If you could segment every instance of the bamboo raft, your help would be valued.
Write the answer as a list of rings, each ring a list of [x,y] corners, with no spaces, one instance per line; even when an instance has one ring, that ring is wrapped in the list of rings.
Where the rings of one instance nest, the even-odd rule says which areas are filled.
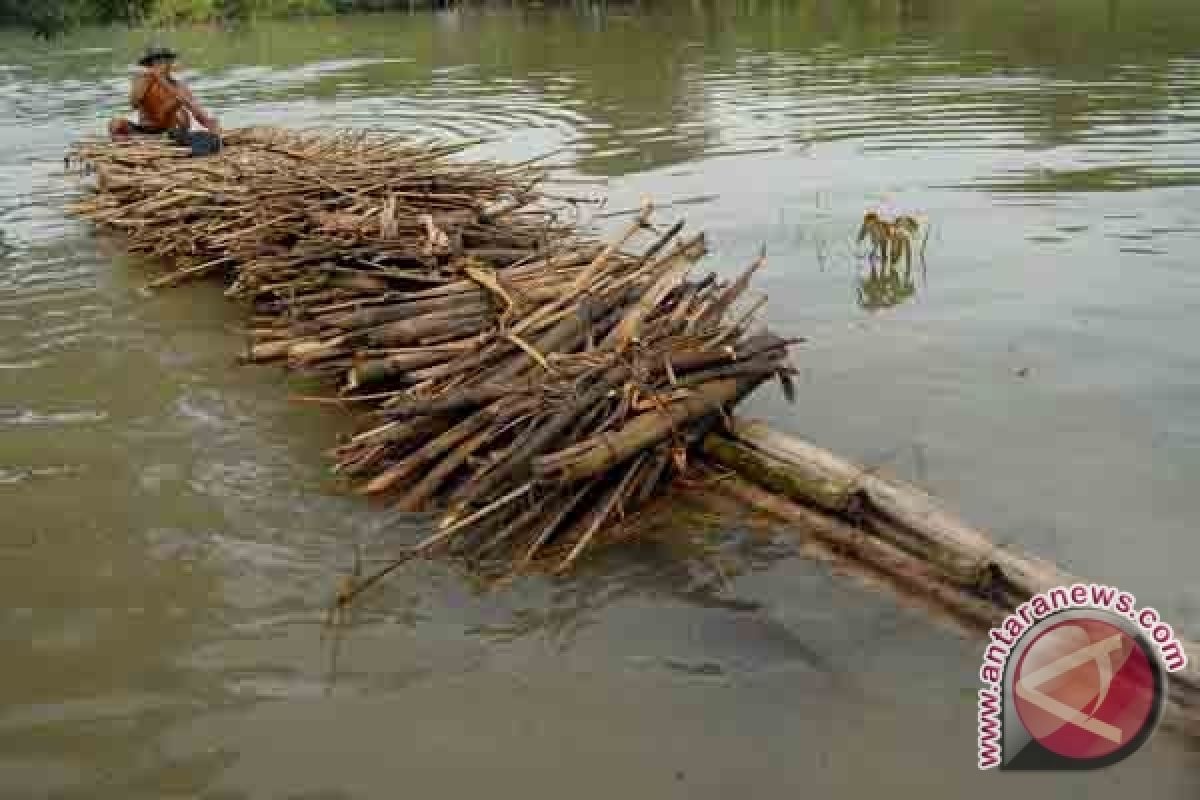
[[[761,255],[730,280],[692,270],[708,251],[703,233],[685,234],[683,221],[659,227],[650,202],[612,241],[602,242],[563,223],[564,200],[545,189],[551,172],[534,161],[513,166],[460,160],[460,147],[421,145],[379,134],[245,129],[228,133],[220,155],[201,159],[159,140],[80,141],[66,159],[96,177],[94,191],[71,209],[100,228],[121,235],[130,251],[171,266],[151,287],[212,275],[225,279],[227,296],[245,305],[249,322],[246,363],[279,363],[330,388],[318,401],[352,409],[361,429],[331,451],[335,472],[363,494],[408,510],[437,512],[432,531],[375,573],[350,580],[337,595],[339,608],[414,557],[452,557],[497,580],[534,570],[568,571],[591,549],[637,535],[640,509],[684,472],[721,469],[720,490],[856,561],[899,592],[918,596],[974,631],[983,631],[1037,591],[1076,582],[1051,564],[1000,548],[913,488],[869,474],[820,449],[731,417],[736,403],[765,381],[778,380],[791,400],[789,350],[795,343],[754,324],[766,300],[744,302],[753,276],[766,262]],[[1200,736],[1200,649],[1189,643],[1189,667],[1171,675],[1168,719]]]
[[[789,382],[788,341],[753,327],[760,302],[739,313],[735,308],[766,259],[759,256],[732,281],[690,274],[707,249],[703,233],[686,235],[681,221],[658,229],[649,203],[611,243],[582,236],[566,226],[544,186],[546,171],[533,164],[514,166],[456,161],[454,148],[422,146],[377,134],[322,134],[253,129],[230,133],[220,156],[200,159],[160,141],[83,142],[70,157],[96,171],[96,194],[74,206],[76,214],[124,235],[130,250],[170,262],[174,270],[150,284],[159,287],[212,272],[226,276],[228,295],[247,305],[252,323],[247,362],[280,362],[337,390],[333,401],[356,409],[363,429],[332,451],[335,471],[363,494],[388,500],[403,510],[440,512],[433,532],[395,561],[438,554],[463,559],[481,573],[502,577],[532,569],[569,570],[593,545],[629,534],[626,519],[685,467],[698,442],[727,409],[767,379]]]

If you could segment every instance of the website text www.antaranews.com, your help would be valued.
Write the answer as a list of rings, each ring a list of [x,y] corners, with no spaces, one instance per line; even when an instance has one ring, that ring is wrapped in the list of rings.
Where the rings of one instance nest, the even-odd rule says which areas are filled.
[[[988,770],[1000,763],[1002,684],[1008,659],[1021,636],[1038,622],[1058,612],[1075,609],[1097,609],[1110,612],[1130,620],[1145,634],[1158,650],[1164,669],[1169,672],[1175,672],[1187,666],[1186,653],[1170,625],[1163,621],[1158,612],[1150,607],[1139,609],[1134,595],[1109,586],[1082,583],[1066,587],[1058,587],[1036,595],[1023,603],[998,626],[991,630],[980,673],[984,685],[979,694],[979,767]]]

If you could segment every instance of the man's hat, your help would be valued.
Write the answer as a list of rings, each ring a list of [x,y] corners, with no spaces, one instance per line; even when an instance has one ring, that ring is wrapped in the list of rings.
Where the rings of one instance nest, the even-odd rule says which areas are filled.
[[[150,67],[162,62],[175,61],[178,57],[177,53],[170,49],[165,47],[150,47],[146,52],[142,58],[137,62],[139,66]]]

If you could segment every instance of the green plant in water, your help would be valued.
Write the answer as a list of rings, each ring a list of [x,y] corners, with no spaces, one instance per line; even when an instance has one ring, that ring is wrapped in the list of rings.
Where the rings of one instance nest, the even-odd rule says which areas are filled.
[[[915,294],[916,288],[909,268],[902,273],[893,266],[872,266],[867,275],[860,278],[858,289],[858,303],[863,309],[871,311],[894,307],[908,300]]]
[[[859,243],[869,241],[872,247],[867,256],[869,264],[868,273],[859,280],[858,295],[859,305],[866,310],[875,310],[897,306],[915,295],[916,287],[912,277],[912,268],[914,241],[923,227],[913,216],[901,215],[890,221],[873,211],[864,215],[857,238]],[[928,230],[926,225],[920,247],[919,256],[923,264]],[[901,261],[905,262],[903,272],[899,269]]]
[[[907,271],[911,269],[913,240],[920,229],[920,224],[914,217],[902,215],[889,222],[875,212],[868,212],[864,217],[858,236],[859,243],[869,239],[872,246],[870,257],[886,267],[895,268],[903,257]]]

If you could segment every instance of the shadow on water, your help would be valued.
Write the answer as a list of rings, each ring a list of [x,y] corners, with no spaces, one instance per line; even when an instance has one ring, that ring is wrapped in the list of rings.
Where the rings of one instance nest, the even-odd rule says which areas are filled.
[[[832,676],[844,669],[843,656],[825,642],[811,641],[776,616],[765,598],[756,597],[755,575],[767,575],[783,560],[796,558],[800,541],[794,532],[781,536],[773,522],[752,512],[700,500],[688,489],[644,515],[636,540],[610,543],[568,578],[533,575],[498,583],[478,581],[474,575],[437,565],[412,563],[360,601],[324,639],[324,692],[330,696],[360,691],[363,678],[372,672],[371,641],[392,621],[415,633],[429,628],[437,616],[463,626],[462,634],[492,650],[517,654],[546,653],[534,670],[567,668],[581,658],[602,671],[633,665],[639,672],[685,679],[753,680],[776,669],[800,669]],[[429,573],[454,576],[457,599],[440,592],[428,597]],[[613,638],[615,624],[623,632],[624,642]]]
[[[894,307],[902,304],[912,298],[916,292],[916,286],[913,280],[911,267],[900,268],[894,265],[883,265],[872,262],[867,268],[866,273],[860,276],[858,284],[858,303],[865,311],[877,311]]]
[[[771,525],[755,515],[739,512],[717,513],[679,488],[672,497],[661,500],[641,515],[636,525],[637,536],[606,543],[591,560],[569,576],[559,578],[538,574],[515,578],[478,574],[465,565],[454,565],[452,571],[477,602],[500,609],[501,619],[468,627],[471,634],[498,642],[515,642],[527,637],[539,638],[564,651],[603,615],[605,609],[633,600],[647,604],[675,604],[737,614],[764,610],[763,603],[738,597],[732,582],[740,576],[770,569],[778,560],[795,556],[795,545],[774,535]],[[347,613],[348,625],[376,622],[404,604],[405,579],[401,577],[372,590]],[[402,567],[398,575],[427,568],[415,565]],[[415,624],[419,617],[410,617],[409,622]]]

